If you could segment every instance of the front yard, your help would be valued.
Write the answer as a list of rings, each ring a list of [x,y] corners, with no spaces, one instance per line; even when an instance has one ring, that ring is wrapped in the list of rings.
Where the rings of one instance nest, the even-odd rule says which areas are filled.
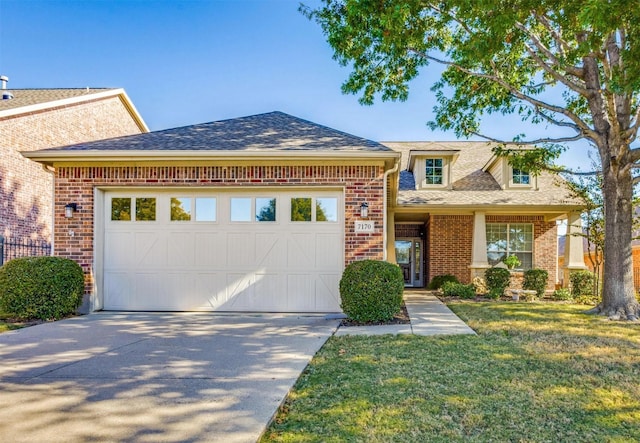
[[[379,442],[453,442],[621,442],[640,441],[640,325],[612,322],[603,318],[583,315],[584,306],[553,303],[491,303],[453,303],[448,305],[480,335],[474,336],[421,337],[417,336],[333,337],[319,352],[299,380],[261,441],[266,442],[341,442],[346,441]]]

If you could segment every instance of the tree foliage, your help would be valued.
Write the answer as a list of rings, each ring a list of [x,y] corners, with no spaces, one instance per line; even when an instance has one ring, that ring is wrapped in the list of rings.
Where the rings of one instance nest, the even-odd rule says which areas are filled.
[[[434,63],[445,68],[432,90],[435,95],[434,117],[429,126],[452,131],[459,137],[477,136],[502,144],[495,152],[508,157],[513,166],[535,174],[550,167],[569,143],[585,140],[597,148],[601,160],[607,236],[605,251],[603,304],[597,310],[611,317],[637,319],[640,309],[634,295],[631,262],[632,189],[635,182],[633,171],[640,159],[636,141],[639,127],[640,59],[640,10],[635,2],[620,0],[324,0],[323,6],[316,9],[301,7],[302,12],[321,26],[338,62],[352,69],[342,88],[345,93],[360,94],[360,103],[371,105],[378,96],[383,100],[405,100],[409,96],[409,82]],[[483,133],[480,122],[488,114],[517,115],[526,123],[554,128],[543,137],[533,138],[520,133],[507,137]],[[535,146],[528,150],[513,149],[513,144]]]

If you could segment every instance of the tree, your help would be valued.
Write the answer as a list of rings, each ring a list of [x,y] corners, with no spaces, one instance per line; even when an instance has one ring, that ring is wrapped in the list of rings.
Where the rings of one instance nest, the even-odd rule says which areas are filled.
[[[640,306],[634,296],[631,254],[632,222],[632,188],[639,179],[632,174],[640,159],[640,148],[635,144],[638,134],[640,75],[640,10],[634,2],[623,0],[324,0],[323,6],[313,9],[302,6],[301,11],[321,26],[334,52],[334,57],[341,65],[351,65],[352,71],[342,87],[344,93],[361,93],[360,103],[371,104],[378,95],[384,100],[405,100],[409,93],[409,82],[434,63],[445,67],[441,77],[432,88],[436,99],[431,127],[452,130],[460,137],[479,136],[494,142],[537,146],[533,150],[520,151],[501,146],[496,153],[508,156],[513,166],[538,174],[542,168],[550,168],[568,142],[585,141],[597,148],[602,166],[606,237],[602,302],[595,311],[613,318],[639,319]],[[492,113],[515,114],[531,125],[543,124],[556,130],[541,138],[527,138],[525,133],[508,140],[483,133],[480,126],[483,115]]]

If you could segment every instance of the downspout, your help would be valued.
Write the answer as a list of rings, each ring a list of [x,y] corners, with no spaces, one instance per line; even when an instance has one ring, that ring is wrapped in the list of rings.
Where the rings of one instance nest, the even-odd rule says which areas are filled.
[[[54,233],[55,229],[55,168],[51,166],[46,164],[41,164],[44,171],[52,176],[52,183],[51,210],[52,210],[51,217],[51,254],[53,257],[55,250],[55,237]]]
[[[398,172],[399,166],[399,159],[395,159],[395,164],[393,168],[389,169],[384,172],[383,185],[384,202],[383,209],[383,260],[386,261],[387,259],[387,245],[388,241],[387,226],[387,186],[388,176],[392,173]]]

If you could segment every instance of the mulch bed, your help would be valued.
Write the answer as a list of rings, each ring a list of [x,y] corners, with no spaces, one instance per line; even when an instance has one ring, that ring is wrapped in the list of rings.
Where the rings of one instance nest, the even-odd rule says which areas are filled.
[[[403,301],[400,312],[394,316],[391,320],[387,321],[369,322],[359,322],[349,319],[343,319],[341,323],[341,327],[360,326],[385,325],[404,324],[410,324],[410,319],[405,305]]]

